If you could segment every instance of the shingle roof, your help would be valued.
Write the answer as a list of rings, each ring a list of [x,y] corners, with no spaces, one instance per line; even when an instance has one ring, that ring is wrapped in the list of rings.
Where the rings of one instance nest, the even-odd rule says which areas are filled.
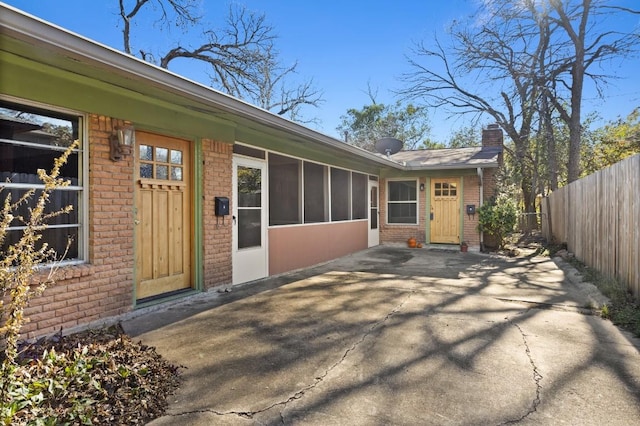
[[[498,167],[498,160],[499,154],[503,152],[501,147],[472,147],[466,148],[427,149],[423,150],[402,151],[390,156],[390,159],[400,163],[411,169],[425,170],[440,169],[453,169]]]

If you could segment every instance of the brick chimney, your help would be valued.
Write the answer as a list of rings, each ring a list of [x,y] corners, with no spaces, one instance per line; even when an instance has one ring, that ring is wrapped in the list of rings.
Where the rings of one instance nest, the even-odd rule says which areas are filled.
[[[482,130],[482,146],[485,147],[497,146],[498,147],[503,147],[503,133],[501,129],[498,124],[491,124],[487,126],[487,128]]]

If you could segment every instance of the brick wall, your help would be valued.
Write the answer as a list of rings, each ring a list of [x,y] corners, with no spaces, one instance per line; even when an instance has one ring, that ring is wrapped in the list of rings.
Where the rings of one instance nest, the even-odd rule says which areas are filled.
[[[425,232],[426,226],[426,219],[425,215],[426,203],[426,197],[428,193],[428,188],[423,191],[418,191],[418,213],[419,223],[416,225],[407,225],[387,224],[387,179],[381,179],[379,186],[380,197],[379,210],[380,234],[380,242],[385,243],[406,242],[409,238],[414,237],[421,243],[425,242],[426,236]],[[420,178],[417,185],[425,184],[425,178]]]
[[[463,177],[464,194],[463,195],[463,209],[461,213],[463,217],[463,227],[461,241],[465,241],[470,246],[478,247],[480,244],[480,238],[478,230],[477,232],[478,218],[478,214],[471,215],[466,214],[466,205],[473,204],[477,209],[480,205],[479,201],[480,197],[479,190],[479,179],[477,175]]]
[[[203,219],[204,233],[203,237],[204,253],[204,288],[208,289],[218,285],[230,283],[232,279],[232,216],[226,216],[223,223],[222,218],[217,218],[214,214],[214,205],[216,196],[228,197],[231,203],[232,197],[232,145],[204,139],[203,143],[204,169],[203,178],[204,182]]]
[[[132,308],[133,274],[133,206],[134,200],[132,180],[133,166],[133,156],[126,156],[121,162],[112,162],[109,157],[109,138],[115,126],[123,123],[106,117],[91,115],[89,119],[89,130],[88,141],[90,178],[87,190],[89,212],[89,254],[88,263],[82,265],[61,267],[58,271],[55,285],[45,291],[42,296],[33,300],[25,315],[32,321],[23,328],[23,337],[27,338],[56,332],[123,313]]]
[[[482,147],[503,147],[503,142],[504,138],[502,129],[500,128],[498,124],[490,124],[482,132]],[[484,169],[483,180],[484,187],[483,190],[483,197],[485,202],[491,199],[495,194],[497,182],[496,179],[498,169],[493,168],[489,169]],[[501,166],[503,162],[503,154],[501,153],[498,158],[499,165]]]

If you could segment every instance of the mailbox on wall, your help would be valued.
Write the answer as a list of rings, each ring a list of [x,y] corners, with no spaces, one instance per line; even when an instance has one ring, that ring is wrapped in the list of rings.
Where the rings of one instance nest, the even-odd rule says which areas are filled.
[[[229,201],[228,197],[215,197],[215,215],[218,216],[224,216],[229,215]]]
[[[475,215],[476,211],[476,206],[472,204],[466,206],[466,213],[469,215]]]

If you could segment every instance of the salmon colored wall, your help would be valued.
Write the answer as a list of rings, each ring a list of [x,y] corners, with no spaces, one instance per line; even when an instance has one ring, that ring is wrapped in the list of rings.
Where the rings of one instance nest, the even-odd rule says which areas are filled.
[[[300,226],[274,227],[269,229],[269,275],[273,275],[309,266],[337,258],[367,248],[368,242],[368,220],[351,222],[341,222]]]

